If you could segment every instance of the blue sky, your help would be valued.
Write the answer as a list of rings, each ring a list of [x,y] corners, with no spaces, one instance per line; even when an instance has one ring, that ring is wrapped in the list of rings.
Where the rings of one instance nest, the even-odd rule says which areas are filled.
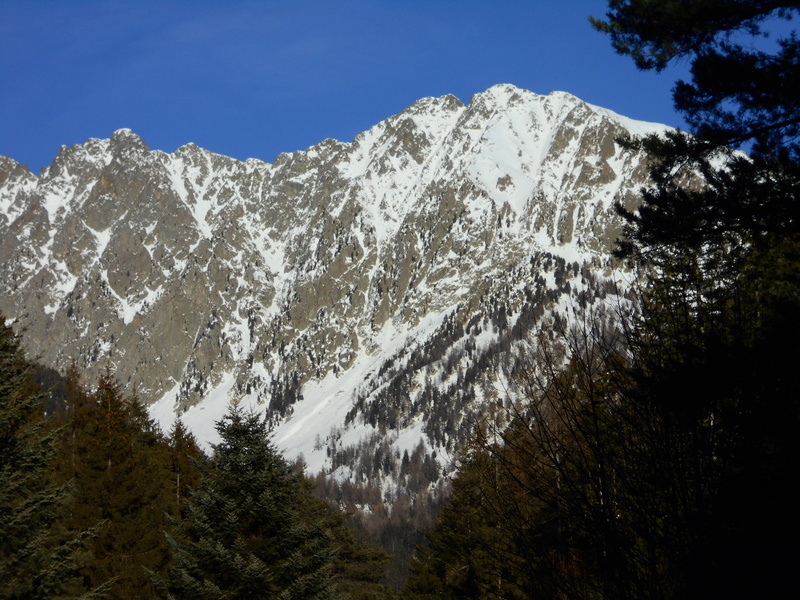
[[[328,137],[345,141],[424,96],[456,95],[463,101],[495,84],[508,83],[542,94],[559,89],[632,118],[682,126],[682,119],[672,111],[671,88],[682,71],[669,70],[660,75],[637,71],[630,60],[615,54],[607,38],[590,27],[588,15],[603,16],[607,4],[602,0],[519,1],[435,0],[226,1],[37,1],[0,0],[0,153],[28,165],[35,172],[52,160],[60,146],[82,142],[91,137],[106,138],[123,126],[136,131],[151,147],[171,152],[188,142],[240,159],[251,157],[272,161],[281,152],[303,149]]]

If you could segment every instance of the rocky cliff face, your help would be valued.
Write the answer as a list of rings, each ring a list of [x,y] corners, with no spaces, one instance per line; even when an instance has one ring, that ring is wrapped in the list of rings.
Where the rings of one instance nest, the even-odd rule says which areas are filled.
[[[37,177],[10,159],[0,157],[0,310],[23,330],[28,353],[63,371],[73,360],[93,377],[110,367],[124,386],[134,388],[166,425],[179,414],[203,438],[214,440],[211,425],[232,398],[269,411],[276,426],[276,441],[291,453],[303,453],[310,467],[352,476],[358,470],[351,453],[384,444],[393,457],[421,442],[444,465],[468,432],[472,417],[497,396],[497,361],[511,346],[579,296],[604,297],[615,274],[608,255],[621,226],[611,207],[616,200],[631,206],[648,173],[644,157],[617,145],[620,136],[658,131],[664,127],[634,122],[557,91],[544,97],[503,84],[473,97],[467,107],[453,96],[424,99],[346,143],[327,140],[302,152],[280,155],[273,164],[252,160],[240,162],[188,144],[172,154],[152,150],[128,129],[66,149]]]

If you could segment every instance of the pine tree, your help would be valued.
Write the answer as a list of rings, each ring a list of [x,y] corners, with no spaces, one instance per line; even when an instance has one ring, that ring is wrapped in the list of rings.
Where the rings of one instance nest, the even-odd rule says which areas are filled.
[[[331,534],[335,552],[335,557],[332,570],[337,593],[350,600],[385,600],[396,598],[396,594],[386,585],[388,565],[391,557],[382,549],[366,544],[362,544],[357,541],[353,531],[347,524],[348,516],[321,498],[313,495],[314,486],[312,481],[306,479],[303,484],[306,491],[301,497],[302,502],[298,507],[303,522],[318,522]]]
[[[126,398],[109,373],[101,378],[95,393],[86,393],[77,378],[77,373],[73,368],[67,388],[67,422],[63,429],[57,468],[60,477],[73,482],[75,493],[63,512],[60,523],[68,532],[96,526],[96,535],[89,546],[91,556],[80,571],[84,581],[93,586],[110,581],[109,596],[114,598],[155,597],[148,571],[165,572],[169,558],[167,542],[163,532],[167,525],[167,514],[176,514],[178,505],[170,480],[170,457],[167,445],[142,405],[134,398]]]
[[[692,81],[679,81],[674,89],[675,108],[685,114],[694,134],[716,145],[737,145],[748,140],[755,141],[755,156],[784,156],[798,161],[798,134],[800,130],[800,100],[795,92],[800,78],[800,41],[795,34],[780,34],[776,40],[767,40],[776,21],[790,21],[800,14],[798,3],[788,0],[666,0],[656,3],[645,0],[610,0],[606,20],[590,19],[596,28],[610,36],[613,47],[621,54],[630,56],[640,69],[662,71],[675,61],[689,61]]]
[[[498,510],[498,502],[511,509],[516,503],[500,492],[497,465],[490,453],[476,446],[461,463],[448,500],[427,537],[427,544],[418,548],[410,563],[404,596],[416,600],[439,599],[522,598],[526,584],[522,579],[534,580],[536,572],[514,549],[514,541],[504,534],[518,524],[518,520],[506,520]]]
[[[265,420],[233,407],[216,426],[222,441],[215,447],[207,469],[203,472],[199,488],[192,493],[187,505],[187,521],[176,523],[176,532],[172,540],[174,567],[168,581],[161,583],[163,595],[169,598],[247,599],[274,598],[319,600],[337,597],[332,576],[335,557],[333,536],[324,520],[304,518],[302,508],[310,497],[301,476],[292,473],[286,462],[270,443]]]
[[[674,87],[675,105],[691,126],[691,137],[679,133],[643,142],[655,158],[654,186],[644,194],[642,207],[635,213],[622,212],[629,222],[620,254],[652,268],[649,290],[642,296],[643,318],[637,343],[640,359],[634,374],[640,399],[659,411],[671,429],[688,438],[694,432],[708,436],[692,462],[712,472],[704,506],[696,506],[695,544],[684,553],[680,594],[686,597],[780,597],[787,594],[796,557],[780,549],[800,533],[800,521],[791,502],[790,480],[800,467],[800,448],[791,432],[800,427],[800,384],[795,347],[800,330],[800,99],[800,40],[794,31],[767,40],[763,35],[777,23],[788,29],[800,13],[797,2],[725,0],[647,2],[643,0],[611,0],[606,21],[595,21],[596,27],[610,35],[616,50],[632,57],[640,68],[663,70],[676,60],[688,60],[692,79]],[[719,145],[745,148],[750,156],[737,155]]]
[[[624,252],[649,254],[663,246],[701,248],[709,241],[736,245],[769,241],[775,237],[796,237],[800,232],[800,206],[797,199],[800,188],[800,96],[795,92],[800,86],[800,40],[794,31],[767,38],[776,23],[790,23],[800,15],[798,3],[781,0],[672,0],[655,3],[643,0],[610,0],[606,21],[592,19],[594,26],[609,35],[616,51],[633,58],[639,68],[662,71],[678,59],[690,63],[691,81],[678,81],[673,93],[675,107],[690,123],[692,138],[676,132],[665,139],[650,138],[644,143],[659,162],[653,173],[657,186],[645,194],[643,207],[637,214],[625,213],[630,222]],[[701,175],[701,182],[692,187],[686,186],[685,176],[692,171]],[[723,147],[744,147],[750,154],[749,158],[727,152]]]
[[[0,597],[12,599],[39,599],[65,597],[65,587],[73,580],[78,563],[78,554],[87,535],[84,531],[64,540],[53,533],[58,511],[68,496],[67,486],[58,486],[49,478],[49,469],[53,456],[52,432],[46,430],[44,422],[44,396],[38,393],[31,379],[32,367],[25,359],[18,339],[0,314]],[[78,586],[76,595],[91,597],[90,593]]]
[[[171,461],[171,469],[175,499],[179,505],[183,506],[183,500],[188,496],[189,490],[194,489],[198,486],[201,471],[204,462],[205,456],[199,447],[195,437],[185,426],[179,418],[174,424],[168,436],[169,450]]]

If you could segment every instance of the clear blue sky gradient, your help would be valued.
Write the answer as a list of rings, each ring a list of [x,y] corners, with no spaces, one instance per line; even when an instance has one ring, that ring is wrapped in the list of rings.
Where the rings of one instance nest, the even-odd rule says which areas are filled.
[[[60,146],[80,143],[91,137],[106,138],[123,126],[136,131],[152,148],[171,152],[189,141],[223,155],[272,161],[280,153],[304,149],[330,136],[344,142],[423,97],[452,93],[466,103],[472,95],[498,83],[510,83],[543,95],[559,89],[632,118],[682,126],[684,121],[672,110],[671,87],[686,72],[680,69],[659,74],[637,71],[630,59],[616,55],[606,37],[590,28],[588,15],[603,16],[607,8],[604,0],[496,1],[459,0],[195,1],[112,0],[30,1],[0,0],[0,153],[28,165],[35,172],[52,161]]]

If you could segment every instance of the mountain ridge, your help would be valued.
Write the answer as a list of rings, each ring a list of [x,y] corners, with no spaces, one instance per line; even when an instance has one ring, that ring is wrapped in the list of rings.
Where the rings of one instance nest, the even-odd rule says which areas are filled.
[[[451,360],[490,391],[497,375],[451,358],[466,348],[476,357],[504,344],[500,322],[511,331],[524,316],[535,331],[581,294],[604,295],[620,275],[608,254],[621,226],[612,203],[634,207],[640,186],[647,182],[646,157],[614,143],[619,136],[662,132],[666,127],[632,121],[558,91],[544,97],[504,84],[473,96],[467,106],[453,96],[422,99],[345,143],[327,139],[303,151],[281,154],[271,164],[253,158],[241,162],[186,143],[171,154],[153,150],[129,129],[118,130],[109,138],[63,148],[38,177],[10,159],[0,159],[0,225],[3,280],[0,309],[24,329],[29,352],[62,371],[73,360],[93,377],[108,365],[127,389],[135,389],[165,426],[179,414],[206,443],[214,440],[211,425],[231,399],[266,410],[273,420],[276,440],[289,454],[303,454],[312,470],[334,471],[337,456],[375,432],[389,431],[397,455],[422,443],[444,465],[468,432],[470,415],[487,408],[483,390],[470,400],[453,400],[463,414],[429,418],[423,396]],[[420,358],[427,343],[430,360]]]

